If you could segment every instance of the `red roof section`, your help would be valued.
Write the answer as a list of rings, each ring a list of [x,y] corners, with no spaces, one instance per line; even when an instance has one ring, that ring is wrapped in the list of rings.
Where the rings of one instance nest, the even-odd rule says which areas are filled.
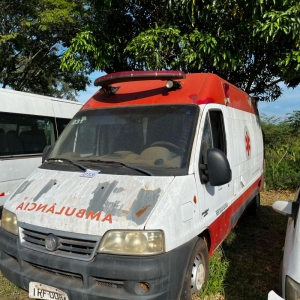
[[[118,72],[118,79],[114,82],[110,73],[109,79],[107,76],[103,82],[108,79],[112,87],[119,87],[116,93],[111,95],[106,92],[105,89],[101,89],[94,94],[84,105],[81,110],[110,107],[123,106],[154,105],[194,104],[197,105],[212,103],[217,103],[252,113],[257,113],[256,104],[252,102],[247,94],[233,85],[214,74],[208,73],[200,73],[186,74],[186,79],[176,79],[181,85],[181,89],[171,90],[166,87],[166,78],[160,80],[152,79],[143,80],[139,79],[135,80],[130,79],[125,82],[121,82],[120,77],[122,72]],[[223,85],[226,84],[229,86],[229,91],[230,103],[226,102],[226,98]],[[101,77],[94,82],[101,82]],[[148,71],[136,71],[142,73]],[[133,70],[131,73],[136,73]]]

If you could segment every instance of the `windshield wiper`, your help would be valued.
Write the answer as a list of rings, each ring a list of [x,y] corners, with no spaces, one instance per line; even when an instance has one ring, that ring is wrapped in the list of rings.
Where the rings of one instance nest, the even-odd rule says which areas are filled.
[[[69,159],[63,158],[49,158],[45,161],[47,162],[51,161],[64,162],[68,162],[73,165],[84,171],[87,171],[87,168],[80,164],[76,163],[73,161]]]
[[[108,161],[104,160],[79,160],[82,161],[93,162],[97,162],[111,164],[118,164],[120,165],[139,172],[145,174],[149,176],[154,176],[152,175],[154,174],[149,171],[138,167],[132,166],[132,165],[117,161],[109,160]]]

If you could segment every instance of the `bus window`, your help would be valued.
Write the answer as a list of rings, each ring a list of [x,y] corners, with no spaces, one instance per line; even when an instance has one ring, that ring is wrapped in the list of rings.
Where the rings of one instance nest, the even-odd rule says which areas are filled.
[[[25,115],[0,112],[0,130],[1,134],[0,139],[1,146],[0,147],[0,156],[15,155],[21,155],[42,153],[45,146],[48,145],[53,145],[55,141],[54,126],[54,118],[30,115]]]
[[[0,96],[1,100],[0,113],[0,211],[1,214],[1,207],[13,192],[25,179],[33,170],[41,165],[42,159],[42,155],[45,145],[54,145],[58,136],[69,121],[74,115],[82,107],[82,103],[34,94],[5,89],[0,89]]]

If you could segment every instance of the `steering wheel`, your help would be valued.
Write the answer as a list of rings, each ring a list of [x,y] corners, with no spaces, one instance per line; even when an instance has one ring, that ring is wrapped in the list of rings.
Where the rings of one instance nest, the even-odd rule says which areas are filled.
[[[158,146],[164,147],[171,151],[176,153],[177,154],[183,154],[185,151],[185,149],[174,144],[169,142],[163,141],[158,141],[153,143],[149,146],[151,147]]]

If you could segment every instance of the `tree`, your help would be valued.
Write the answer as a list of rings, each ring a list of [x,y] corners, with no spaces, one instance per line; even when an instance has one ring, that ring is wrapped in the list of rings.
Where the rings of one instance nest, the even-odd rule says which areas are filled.
[[[71,45],[65,53],[62,62],[63,70],[83,70],[87,63],[91,69],[96,69],[107,72],[134,69],[178,69],[188,72],[213,72],[235,84],[253,96],[259,96],[262,101],[274,101],[280,96],[282,91],[278,83],[283,82],[289,87],[296,87],[300,81],[300,5],[298,0],[259,0],[255,1],[237,0],[195,0],[191,1],[181,0],[144,1],[122,0],[107,0],[100,2],[90,1],[89,10],[91,18],[83,29],[72,41]]]
[[[88,82],[86,71],[62,71],[60,67],[63,50],[70,45],[71,39],[79,32],[84,21],[84,1],[78,0],[74,1],[68,0],[2,0],[0,3],[1,28],[0,35],[0,82],[3,88],[10,87],[15,90],[31,92],[50,96],[61,97],[74,100],[76,96],[76,91],[84,90]]]
[[[126,70],[132,70],[135,66],[135,55],[128,52],[124,52],[126,47],[131,41],[135,37],[140,33],[150,28],[154,17],[162,11],[161,5],[153,4],[152,1],[143,1],[142,5],[129,0],[106,0],[102,1],[90,1],[90,3],[86,8],[86,13],[89,17],[89,20],[81,32],[78,32],[75,38],[73,38],[70,46],[66,51],[62,60],[62,66],[63,70],[84,70],[87,68],[91,71],[96,69],[107,73]]]
[[[298,135],[299,137],[300,133],[300,112],[299,110],[295,110],[291,113],[287,114],[286,119],[287,122],[292,130],[292,133]]]

